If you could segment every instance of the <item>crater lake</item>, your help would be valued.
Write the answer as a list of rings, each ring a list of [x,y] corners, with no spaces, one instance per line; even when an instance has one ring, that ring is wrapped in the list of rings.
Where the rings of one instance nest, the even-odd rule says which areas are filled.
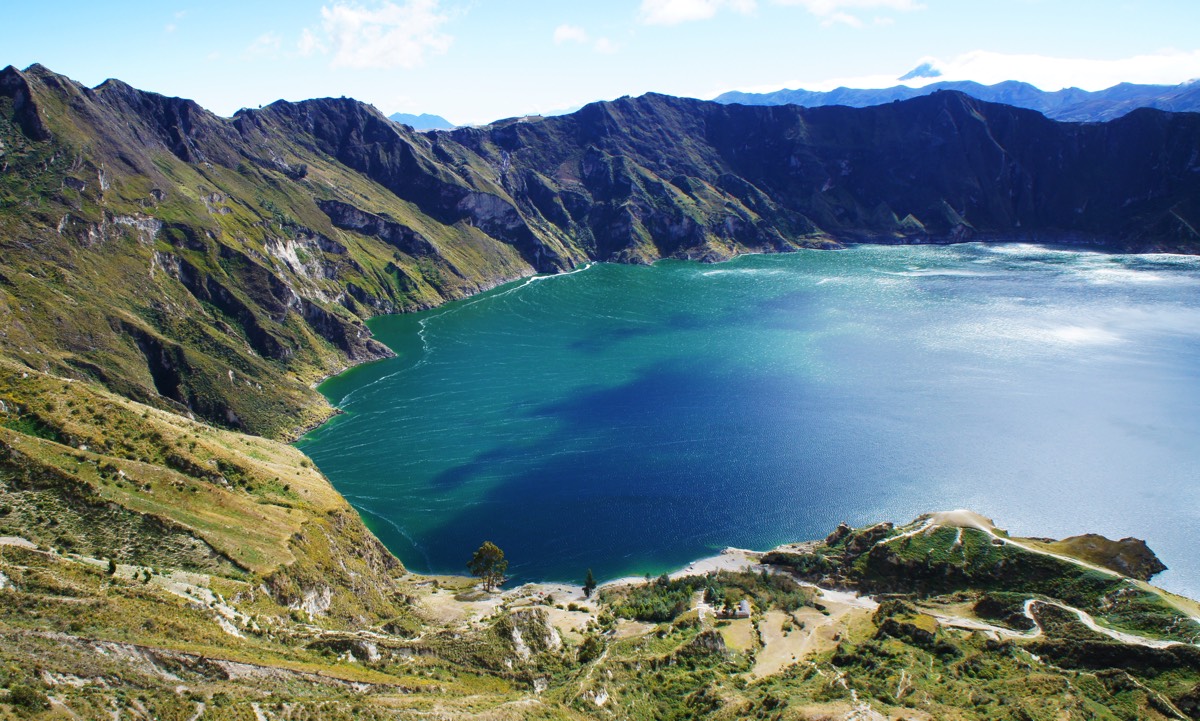
[[[968,244],[948,246],[857,246],[844,250],[741,257],[719,265],[667,260],[651,266],[595,264],[568,274],[530,278],[425,312],[374,318],[369,327],[398,357],[351,369],[320,388],[344,413],[298,441],[386,544],[414,571],[461,574],[474,549],[489,539],[506,551],[514,580],[582,581],[588,567],[601,579],[671,570],[728,546],[756,548],[826,536],[838,523],[905,522],[922,512],[967,507],[989,516],[1016,535],[1065,536],[1088,532],[1144,538],[1170,568],[1155,583],[1200,598],[1200,259],[1185,255],[1116,255],[1019,244]]]

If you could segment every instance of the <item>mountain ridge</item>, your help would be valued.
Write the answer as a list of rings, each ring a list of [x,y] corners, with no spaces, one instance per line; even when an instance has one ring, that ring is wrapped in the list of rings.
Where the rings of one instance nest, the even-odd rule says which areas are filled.
[[[1062,124],[1034,113],[946,92],[868,109],[736,106],[655,95],[591,104],[570,115],[434,133],[418,133],[349,98],[279,102],[221,119],[189,100],[147,93],[112,79],[92,90],[37,65],[25,73],[8,67],[0,75],[7,171],[0,186],[8,300],[42,319],[0,342],[0,349],[40,368],[99,381],[133,398],[196,414],[214,423],[290,438],[333,412],[310,384],[351,364],[389,355],[362,323],[373,315],[428,307],[534,273],[561,272],[595,260],[643,263],[666,257],[719,261],[743,252],[775,252],[853,242],[918,243],[997,239],[1092,244],[1127,250],[1200,251],[1200,179],[1192,152],[1200,125],[1195,115],[1141,110],[1106,124]],[[232,393],[233,377],[245,377],[256,393]],[[65,315],[61,292],[83,310]],[[147,279],[166,302],[143,294]]]
[[[918,87],[903,85],[874,89],[840,87],[830,91],[782,90],[760,93],[730,91],[715,97],[715,102],[752,105],[773,105],[792,104],[810,107],[833,105],[864,107],[905,100],[945,90],[957,91],[988,102],[997,102],[1039,111],[1052,119],[1070,122],[1101,122],[1114,119],[1140,108],[1150,108],[1175,112],[1200,112],[1200,81],[1193,80],[1177,85],[1145,85],[1121,83],[1100,91],[1087,91],[1072,87],[1053,91],[1044,91],[1028,83],[1010,80],[987,86],[973,81],[939,81]],[[899,80],[936,76],[908,74]]]
[[[441,116],[427,113],[415,114],[397,112],[387,117],[392,121],[407,125],[418,131],[439,130],[450,130],[458,127]]]

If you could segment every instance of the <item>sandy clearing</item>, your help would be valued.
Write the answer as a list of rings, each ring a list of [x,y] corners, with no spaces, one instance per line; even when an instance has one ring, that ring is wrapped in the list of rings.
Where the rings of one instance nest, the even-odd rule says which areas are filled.
[[[0,538],[0,546],[5,545],[19,547],[31,550],[37,550],[38,546],[26,539],[19,537],[5,536]]]
[[[549,624],[556,628],[563,637],[574,642],[582,642],[585,628],[594,618],[593,614],[578,612],[566,611],[552,607],[543,607],[547,614]]]
[[[744,652],[753,650],[757,644],[757,639],[753,622],[749,619],[737,619],[729,621],[728,625],[721,626],[717,629],[721,634],[727,647],[734,650]]]
[[[808,582],[800,582],[801,586],[812,588],[819,592],[821,598],[820,602],[833,612],[832,606],[844,606],[850,608],[859,608],[874,611],[880,605],[872,597],[861,595],[855,592],[824,588]]]
[[[826,609],[824,613],[806,605],[789,615],[779,611],[771,611],[765,614],[759,629],[765,646],[757,657],[755,666],[749,675],[753,678],[760,678],[777,673],[815,654],[831,649],[836,646],[840,633],[857,617],[868,618],[879,605],[870,596],[860,596],[852,592],[825,589],[809,583],[801,584],[820,593],[819,603]],[[790,619],[795,627],[790,633],[783,633],[782,627]]]
[[[772,610],[765,614],[758,627],[764,646],[757,655],[755,665],[751,672],[752,677],[761,678],[775,674],[800,660],[805,633],[794,628],[790,633],[784,631],[784,626],[788,624],[795,625],[791,617],[782,611]]]
[[[613,632],[613,637],[617,639],[624,639],[647,635],[655,630],[656,626],[653,624],[624,619],[618,619],[617,623]]]

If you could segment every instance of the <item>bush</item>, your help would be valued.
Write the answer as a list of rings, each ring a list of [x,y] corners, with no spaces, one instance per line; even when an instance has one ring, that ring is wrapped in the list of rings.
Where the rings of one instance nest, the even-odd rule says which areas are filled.
[[[584,664],[588,663],[600,657],[604,651],[605,645],[604,641],[598,636],[588,634],[585,638],[578,651],[577,659],[579,663]]]
[[[19,708],[30,711],[44,711],[50,709],[50,700],[43,692],[31,686],[23,685],[16,685],[11,688],[9,695],[9,703]]]
[[[692,578],[671,580],[663,576],[649,584],[632,587],[620,595],[605,596],[604,600],[612,607],[615,614],[619,617],[646,622],[659,623],[671,621],[690,607],[690,599],[701,579]]]

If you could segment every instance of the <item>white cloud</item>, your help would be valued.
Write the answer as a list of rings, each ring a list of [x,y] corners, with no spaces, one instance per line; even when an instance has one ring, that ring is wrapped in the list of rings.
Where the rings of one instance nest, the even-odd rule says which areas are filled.
[[[317,35],[311,29],[305,28],[302,32],[297,47],[301,55],[307,57],[315,53],[327,54],[328,50]]]
[[[826,27],[836,24],[843,24],[860,29],[863,25],[862,21],[856,16],[846,13],[836,12],[824,17],[821,24]]]
[[[753,12],[757,6],[756,0],[642,0],[640,11],[640,18],[643,23],[653,25],[673,25],[687,22],[712,18],[718,11],[727,8],[745,14]]]
[[[405,0],[400,4],[384,1],[367,8],[352,2],[339,2],[321,8],[322,26],[333,51],[332,67],[352,68],[412,68],[423,64],[427,55],[447,52],[453,38],[440,30],[449,18],[439,11],[439,0]],[[307,40],[301,36],[301,52],[307,47],[310,53],[318,49],[320,41],[314,36]]]
[[[251,58],[273,58],[278,56],[281,49],[283,38],[278,32],[271,31],[262,34],[253,41],[247,48],[244,53],[245,56]]]
[[[567,24],[562,24],[555,28],[553,35],[553,40],[556,45],[560,45],[569,42],[585,44],[590,40],[588,34],[583,28]]]
[[[602,37],[595,40],[593,44],[593,49],[597,52],[603,54],[612,54],[618,51],[618,45],[606,37]]]
[[[556,45],[561,45],[567,43],[590,45],[595,52],[603,54],[612,54],[618,51],[619,46],[608,37],[600,37],[593,40],[586,30],[580,27],[567,24],[561,24],[554,30],[553,38]]]
[[[178,22],[171,22],[165,25],[164,30],[167,34],[174,33],[178,28]],[[173,18],[177,21],[185,17],[187,13],[186,9],[173,13]]]
[[[773,0],[774,4],[803,7],[816,16],[825,17],[849,10],[876,9],[889,9],[901,11],[923,10],[924,6],[914,0]]]
[[[876,10],[880,9],[900,11],[912,11],[924,9],[925,6],[914,0],[771,0],[778,5],[801,7],[821,20],[821,24],[826,27],[836,24],[844,24],[858,29],[864,25],[862,19],[848,11],[857,10]],[[880,24],[881,18],[875,17],[876,24]]]

